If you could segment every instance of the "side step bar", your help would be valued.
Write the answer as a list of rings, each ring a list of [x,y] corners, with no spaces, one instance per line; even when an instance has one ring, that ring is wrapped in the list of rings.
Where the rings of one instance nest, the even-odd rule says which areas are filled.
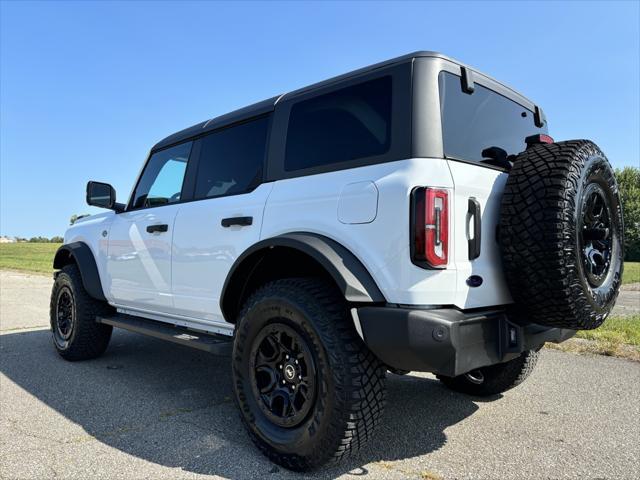
[[[116,314],[107,317],[99,316],[95,318],[97,322],[164,340],[205,351],[218,355],[230,355],[232,350],[232,337],[221,335],[198,332],[182,327],[130,315],[122,314]]]

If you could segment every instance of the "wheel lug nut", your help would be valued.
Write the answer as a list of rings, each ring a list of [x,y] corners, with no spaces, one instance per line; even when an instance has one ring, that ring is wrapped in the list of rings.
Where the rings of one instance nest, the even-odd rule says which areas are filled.
[[[299,374],[298,379],[301,380],[302,378],[301,374],[300,376]]]
[[[300,363],[299,362],[298,360],[295,360],[295,363],[296,365]]]
[[[288,360],[290,358],[289,355],[286,355],[286,359]]]
[[[282,380],[282,384],[285,384],[286,383],[284,379]]]
[[[282,369],[282,365],[278,365],[278,368],[281,369]]]
[[[292,389],[295,390],[295,385],[292,385]]]

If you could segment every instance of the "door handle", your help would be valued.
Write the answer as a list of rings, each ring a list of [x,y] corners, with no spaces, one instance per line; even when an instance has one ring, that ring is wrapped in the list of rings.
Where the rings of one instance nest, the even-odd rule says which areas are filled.
[[[473,219],[473,226],[474,234],[473,238],[468,239],[468,256],[469,260],[473,260],[479,257],[481,252],[481,209],[480,204],[475,197],[470,197],[468,200],[468,213],[471,219]]]
[[[249,216],[240,216],[238,217],[231,217],[222,219],[221,225],[226,228],[234,225],[241,226],[248,226],[252,225],[253,217]]]
[[[146,227],[146,231],[149,233],[160,233],[167,232],[168,230],[168,225],[166,224],[158,224],[154,225],[150,225]]]

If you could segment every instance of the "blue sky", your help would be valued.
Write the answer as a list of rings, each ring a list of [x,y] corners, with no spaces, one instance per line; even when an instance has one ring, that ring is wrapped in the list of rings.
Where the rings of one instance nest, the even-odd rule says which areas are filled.
[[[84,204],[85,183],[91,179],[113,183],[122,202],[126,199],[149,148],[162,137],[200,121],[265,98],[366,65],[416,50],[437,50],[461,60],[515,88],[545,108],[552,136],[557,139],[589,138],[600,144],[614,166],[639,165],[640,57],[639,2],[437,3],[365,2],[325,3],[101,2],[2,2],[0,14],[0,234],[27,236],[63,234],[71,214],[95,211]]]

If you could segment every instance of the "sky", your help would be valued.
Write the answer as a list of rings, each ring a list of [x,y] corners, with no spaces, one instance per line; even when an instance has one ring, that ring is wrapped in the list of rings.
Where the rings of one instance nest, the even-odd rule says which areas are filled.
[[[426,2],[422,3],[384,2],[132,2],[0,2],[0,234],[25,237],[63,235],[71,215],[98,211],[84,204],[87,180],[107,181],[115,187],[119,201],[125,202],[151,146],[171,133],[226,112],[373,63],[418,50],[437,50],[468,64],[518,90],[545,110],[551,134],[556,140],[580,138],[595,140],[615,167],[639,166],[640,98],[640,2]]]

